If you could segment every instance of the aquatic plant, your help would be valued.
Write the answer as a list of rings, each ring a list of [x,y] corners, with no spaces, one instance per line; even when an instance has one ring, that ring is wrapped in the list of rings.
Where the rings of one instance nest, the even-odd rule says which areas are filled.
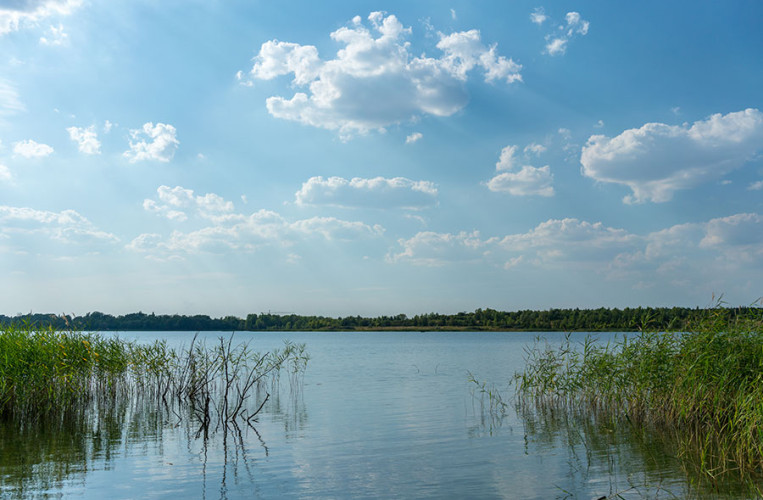
[[[111,402],[130,400],[152,401],[156,405],[162,405],[179,419],[192,418],[199,424],[199,432],[208,433],[211,426],[230,425],[239,422],[251,423],[269,397],[263,385],[288,365],[294,381],[305,368],[308,360],[304,344],[285,343],[284,348],[262,354],[254,351],[246,343],[220,338],[216,345],[209,347],[195,337],[188,348],[170,349],[164,341],[142,344],[91,333],[35,327],[28,323],[8,325],[0,331],[0,418],[16,420],[22,427],[46,419],[62,418],[73,413],[91,411]]]
[[[716,307],[701,319],[689,324],[685,333],[643,332],[608,343],[597,342],[592,336],[575,346],[568,335],[560,347],[554,348],[539,339],[528,351],[525,372],[516,375],[517,403],[521,408],[542,412],[563,412],[613,420],[620,426],[631,426],[675,436],[676,453],[685,467],[697,469],[704,481],[717,482],[731,473],[746,478],[763,474],[763,308],[739,316],[732,308]]]

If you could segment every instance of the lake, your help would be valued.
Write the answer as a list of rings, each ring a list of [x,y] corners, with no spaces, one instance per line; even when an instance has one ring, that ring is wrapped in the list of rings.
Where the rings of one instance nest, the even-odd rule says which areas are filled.
[[[245,341],[260,352],[282,347],[285,339],[306,345],[311,358],[304,376],[298,380],[282,377],[252,427],[214,433],[206,440],[174,416],[157,410],[152,402],[134,402],[106,420],[91,416],[70,427],[29,431],[0,427],[0,498],[158,499],[181,498],[228,499],[251,498],[597,498],[620,493],[624,498],[687,496],[690,484],[668,446],[652,436],[588,421],[574,422],[549,416],[518,415],[512,404],[506,414],[490,410],[490,401],[470,379],[470,374],[511,404],[513,391],[507,384],[515,372],[523,370],[524,349],[532,345],[537,333],[293,332],[284,333],[238,332],[233,341]],[[194,332],[126,332],[118,336],[143,342],[165,339],[172,346],[189,345]],[[553,346],[562,342],[563,334],[543,333]],[[199,337],[212,340],[231,333],[204,332]],[[615,334],[598,334],[605,341]],[[572,334],[581,342],[586,334]],[[726,496],[737,495],[731,487]]]

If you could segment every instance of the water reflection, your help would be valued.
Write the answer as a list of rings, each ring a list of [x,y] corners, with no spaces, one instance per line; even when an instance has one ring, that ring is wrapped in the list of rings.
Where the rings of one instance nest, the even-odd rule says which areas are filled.
[[[99,473],[107,472],[113,485],[126,482],[136,473],[124,470],[124,462],[133,463],[138,476],[149,476],[151,488],[145,497],[176,496],[170,492],[184,493],[192,497],[228,499],[230,490],[238,491],[258,484],[257,462],[269,456],[270,450],[256,419],[229,422],[210,427],[207,432],[200,432],[191,415],[183,412],[180,407],[158,402],[153,397],[139,397],[96,400],[75,412],[70,412],[57,418],[30,422],[11,420],[0,421],[0,495],[3,499],[60,498],[69,494],[85,494],[90,487],[99,488],[92,479]],[[297,433],[307,425],[307,415],[299,386],[286,390],[276,381],[271,387],[260,389],[263,394],[275,394],[269,400],[268,408],[258,417],[282,424],[286,433]],[[263,401],[259,394],[251,403]],[[119,493],[115,491],[111,498],[119,498]]]
[[[619,498],[756,498],[761,496],[759,478],[720,477],[712,480],[700,474],[698,468],[692,466],[691,452],[681,445],[679,430],[666,430],[661,428],[636,426],[624,419],[583,409],[544,404],[517,403],[515,409],[522,422],[525,438],[525,453],[546,456],[561,452],[566,455],[567,473],[565,478],[556,484],[560,498],[594,497]]]

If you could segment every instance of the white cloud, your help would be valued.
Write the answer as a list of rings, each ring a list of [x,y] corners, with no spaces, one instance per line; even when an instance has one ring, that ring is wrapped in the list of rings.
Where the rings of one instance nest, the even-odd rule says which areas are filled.
[[[753,183],[748,186],[748,190],[762,190],[763,188],[763,180],[759,181],[757,181]]]
[[[565,38],[557,38],[551,37],[547,38],[546,51],[551,56],[560,55],[566,53],[566,48],[568,40]]]
[[[637,129],[630,129],[613,138],[600,135],[591,136],[583,149],[581,157],[582,174],[597,181],[623,184],[629,187],[633,194],[624,198],[625,203],[650,201],[655,202],[665,202],[670,200],[676,190],[689,189],[707,181],[719,178],[731,171],[741,167],[763,149],[763,114],[755,108],[723,115],[716,114],[690,125],[673,126],[660,123],[648,123]]]
[[[168,219],[181,222],[187,220],[188,216],[185,210],[190,210],[202,218],[217,221],[225,220],[232,217],[238,217],[232,214],[234,207],[233,203],[213,193],[208,193],[204,195],[194,195],[193,190],[177,186],[173,188],[163,185],[157,188],[158,200],[144,199],[143,206],[145,210],[156,213]]]
[[[748,213],[742,213],[731,216],[712,219],[705,225],[705,234],[700,243],[700,247],[718,247],[733,248],[739,250],[751,250],[763,256],[763,217],[758,214]]]
[[[406,139],[405,143],[407,144],[411,144],[416,142],[423,138],[423,134],[419,132],[414,132],[406,137]]]
[[[531,22],[536,23],[534,24],[542,25],[548,18],[545,13],[544,7],[538,7],[534,9],[534,12],[530,14],[530,18]]]
[[[68,34],[64,32],[63,26],[59,23],[58,27],[50,25],[48,32],[48,36],[44,36],[40,37],[39,41],[42,45],[55,46],[60,46],[68,44]]]
[[[534,251],[536,259],[549,260],[556,260],[601,261],[602,257],[613,257],[622,251],[633,248],[642,239],[622,229],[606,227],[601,222],[592,223],[573,218],[551,219],[540,224],[526,233],[505,236],[498,244],[504,249],[513,252],[521,252]]]
[[[618,287],[629,287],[633,289],[673,288],[686,293],[687,286],[702,298],[715,291],[753,293],[746,283],[753,284],[763,279],[763,215],[751,213],[742,213],[698,223],[679,224],[645,235],[637,235],[624,230],[572,218],[548,220],[527,231],[499,237],[482,237],[478,232],[441,233],[421,232],[410,238],[399,240],[386,256],[389,263],[435,266],[472,262],[514,273],[533,268],[537,272],[547,272],[561,281],[583,271],[589,276],[599,274],[602,280],[618,282]]]
[[[267,98],[267,110],[275,117],[336,131],[345,139],[413,119],[423,114],[449,116],[463,108],[468,100],[464,84],[469,72],[476,68],[483,69],[485,81],[504,80],[509,83],[521,80],[520,65],[497,54],[496,45],[488,47],[483,44],[478,30],[448,34],[439,33],[437,48],[444,54],[439,58],[412,55],[410,43],[404,40],[412,30],[403,26],[394,15],[373,12],[368,17],[371,27],[367,28],[358,15],[349,24],[331,33],[331,39],[344,45],[332,60],[321,60],[314,46],[272,40],[262,44],[250,74],[252,79],[271,79],[282,75],[293,74],[292,85],[307,87],[307,91],[296,92],[290,99],[278,96]]]
[[[451,17],[454,21],[455,20],[457,19],[457,15],[455,9],[452,8],[450,9]]]
[[[523,166],[519,172],[504,172],[497,175],[487,182],[487,185],[490,190],[496,192],[507,192],[512,195],[519,196],[524,196],[535,195],[549,197],[554,195],[553,180],[553,174],[551,174],[549,165],[537,168],[530,166]]]
[[[69,133],[70,139],[78,143],[78,148],[80,152],[90,155],[100,154],[100,148],[101,144],[97,137],[96,128],[92,125],[86,128],[74,127],[74,126],[66,128],[67,132]]]
[[[327,240],[337,239],[340,240],[348,240],[356,238],[360,236],[381,236],[385,230],[379,225],[370,226],[364,223],[356,221],[346,221],[331,217],[315,217],[308,219],[299,220],[289,225],[290,230],[307,235],[318,234]]]
[[[289,247],[300,241],[314,241],[315,236],[324,241],[346,241],[369,238],[376,238],[384,234],[384,229],[378,225],[370,226],[361,222],[340,220],[332,217],[315,217],[291,222],[276,212],[265,210],[260,210],[249,215],[233,214],[229,217],[212,218],[213,225],[189,232],[174,231],[167,237],[154,233],[141,234],[127,245],[127,249],[151,254],[204,253],[225,253],[233,251],[253,251],[263,246],[272,245],[279,247]]]
[[[515,196],[529,196],[533,195],[549,197],[554,195],[553,182],[553,176],[549,166],[537,167],[529,165],[524,165],[519,168],[522,161],[529,161],[530,156],[538,156],[547,149],[538,143],[531,143],[523,149],[523,158],[518,157],[519,146],[511,145],[504,147],[496,164],[497,174],[485,184],[493,192],[506,192]]]
[[[496,79],[504,79],[509,83],[521,81],[520,66],[512,60],[496,54],[496,44],[488,48],[482,44],[479,30],[474,29],[466,32],[459,32],[446,35],[440,34],[441,39],[436,46],[446,54],[441,60],[448,71],[462,80],[466,80],[468,72],[477,67],[481,67],[485,72],[485,81],[492,81]]]
[[[255,79],[269,80],[281,75],[294,74],[293,83],[297,85],[306,85],[318,77],[322,64],[315,46],[302,46],[295,43],[281,42],[275,39],[262,44],[259,54],[255,59],[255,63],[250,73]]]
[[[416,265],[444,265],[451,262],[478,261],[487,262],[505,269],[517,268],[521,265],[552,267],[575,263],[595,269],[607,263],[623,252],[636,251],[643,247],[644,239],[621,229],[609,228],[600,223],[591,223],[572,218],[558,220],[554,218],[544,222],[527,232],[497,237],[482,238],[478,231],[454,233],[420,232],[411,238],[398,240],[399,248],[389,252],[387,258],[389,262],[410,262]]]
[[[14,154],[28,158],[39,158],[48,156],[54,152],[54,149],[48,145],[35,142],[34,140],[28,140],[24,141],[16,142],[13,150]]]
[[[3,164],[0,164],[0,182],[5,181],[10,181],[12,177],[11,173],[7,166]]]
[[[503,148],[499,157],[499,160],[496,164],[496,170],[499,171],[512,170],[518,166],[518,160],[516,156],[518,146],[514,145],[510,145]]]
[[[531,154],[538,156],[545,152],[547,149],[546,147],[540,144],[536,143],[533,143],[526,145],[523,151],[526,155]]]
[[[703,223],[680,224],[647,235],[645,248],[622,254],[609,265],[612,270],[621,273],[640,273],[647,276],[653,272],[656,281],[681,283],[704,287],[711,281],[725,284],[721,291],[729,291],[725,288],[743,279],[753,279],[757,268],[751,264],[763,262],[763,215],[751,213],[742,213],[713,219]]]
[[[68,15],[76,8],[82,4],[82,0],[12,0],[10,3],[0,7],[0,36],[19,29],[23,26],[31,26],[48,17]]]
[[[176,137],[176,130],[174,126],[168,124],[158,123],[155,126],[151,121],[143,125],[142,129],[131,130],[130,150],[123,154],[132,163],[145,160],[154,160],[162,162],[169,162],[173,157],[179,143]]]
[[[64,210],[60,212],[54,212],[22,207],[0,206],[0,234],[9,237],[24,235],[33,235],[37,234],[66,243],[85,243],[97,241],[108,242],[115,242],[119,239],[112,234],[99,230],[87,219],[74,210]]]
[[[575,11],[566,13],[565,20],[565,24],[558,24],[555,31],[545,36],[546,41],[545,52],[552,56],[562,55],[566,53],[568,44],[575,36],[584,36],[589,32],[590,23],[582,18],[579,13]],[[543,20],[547,19],[544,15]]]
[[[584,35],[588,34],[590,23],[582,19],[579,13],[575,12],[568,12],[565,17],[567,24],[568,29],[566,34],[571,37],[573,33]]]
[[[396,253],[391,250],[387,255],[386,260],[392,263],[406,261],[415,265],[430,266],[440,266],[457,261],[469,261],[480,260],[482,256],[481,250],[493,242],[482,240],[478,231],[474,231],[470,233],[462,232],[455,234],[426,231],[418,233],[409,239],[399,239],[398,244],[402,249]]]
[[[437,189],[433,183],[428,181],[414,181],[403,177],[389,178],[378,177],[374,178],[354,178],[350,180],[339,177],[330,177],[325,179],[319,176],[310,178],[295,195],[297,205],[325,205],[352,208],[396,208],[419,209],[436,205]]]

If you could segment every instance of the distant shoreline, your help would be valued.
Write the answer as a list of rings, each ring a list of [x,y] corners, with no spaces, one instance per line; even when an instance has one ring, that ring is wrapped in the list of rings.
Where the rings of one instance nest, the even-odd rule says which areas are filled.
[[[427,313],[409,317],[404,314],[373,317],[349,316],[345,317],[305,316],[293,314],[249,314],[244,318],[229,316],[218,318],[202,315],[159,315],[140,312],[117,316],[98,312],[89,313],[83,316],[58,315],[41,313],[11,316],[0,315],[0,325],[29,324],[39,328],[47,328],[98,331],[346,331],[372,332],[377,331],[444,332],[473,331],[496,332],[632,332],[641,330],[682,331],[693,323],[719,311],[737,316],[763,319],[763,308],[750,306],[733,308],[719,307],[708,308],[650,307],[624,308],[568,309],[503,311],[482,309],[454,314]]]

